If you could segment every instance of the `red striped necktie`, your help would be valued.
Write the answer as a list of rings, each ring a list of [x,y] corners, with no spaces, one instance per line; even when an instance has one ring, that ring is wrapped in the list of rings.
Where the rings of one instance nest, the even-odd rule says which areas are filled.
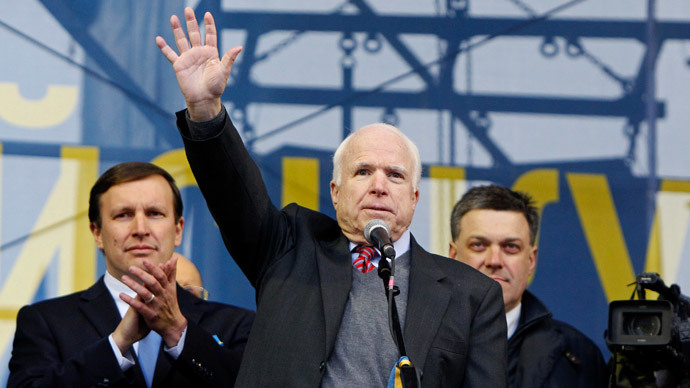
[[[376,256],[376,252],[374,248],[367,246],[359,245],[353,249],[353,252],[360,254],[353,262],[354,267],[361,271],[361,272],[366,273],[374,269],[375,267],[371,260]]]

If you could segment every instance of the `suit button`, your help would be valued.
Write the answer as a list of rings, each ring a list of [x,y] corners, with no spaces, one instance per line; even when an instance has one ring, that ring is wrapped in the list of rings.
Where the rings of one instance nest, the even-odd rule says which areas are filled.
[[[320,366],[319,364],[319,368],[320,372],[323,372],[325,368],[325,361],[321,361]]]
[[[197,372],[207,379],[211,381],[214,380],[214,374],[199,361],[198,361],[194,358],[192,358],[192,364],[197,370]]]
[[[576,355],[569,351],[566,351],[565,353],[565,357],[573,364],[577,366],[579,366],[581,363],[580,359]]]

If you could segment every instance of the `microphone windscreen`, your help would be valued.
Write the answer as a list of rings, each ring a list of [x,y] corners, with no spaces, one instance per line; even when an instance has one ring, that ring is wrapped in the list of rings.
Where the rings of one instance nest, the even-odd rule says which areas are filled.
[[[378,219],[374,219],[367,223],[364,229],[364,236],[367,241],[372,244],[375,244],[371,237],[371,232],[378,228],[383,228],[388,236],[390,235],[390,229],[386,222],[382,220]]]

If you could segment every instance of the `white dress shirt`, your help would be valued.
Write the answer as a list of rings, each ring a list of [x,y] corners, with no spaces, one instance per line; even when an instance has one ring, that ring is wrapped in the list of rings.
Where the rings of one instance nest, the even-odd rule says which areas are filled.
[[[521,303],[506,313],[507,327],[507,338],[510,339],[515,332],[518,326],[519,321],[521,314]]]

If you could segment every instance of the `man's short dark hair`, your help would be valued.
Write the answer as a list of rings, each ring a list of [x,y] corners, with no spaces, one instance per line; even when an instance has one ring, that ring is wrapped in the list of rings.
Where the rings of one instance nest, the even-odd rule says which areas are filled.
[[[100,200],[101,196],[113,186],[124,183],[140,180],[156,175],[162,176],[168,183],[172,191],[175,222],[179,222],[181,216],[183,211],[183,205],[180,192],[173,177],[167,171],[151,163],[145,162],[124,162],[116,165],[110,168],[100,176],[92,188],[90,192],[88,216],[90,222],[95,224],[99,228],[101,227]]]
[[[537,210],[531,197],[527,193],[513,191],[505,187],[496,185],[475,187],[466,192],[454,207],[451,216],[450,223],[452,238],[454,242],[460,234],[460,221],[464,215],[473,210],[484,210],[513,211],[518,212],[524,215],[528,223],[530,234],[530,244],[534,246],[539,225],[539,218]]]

